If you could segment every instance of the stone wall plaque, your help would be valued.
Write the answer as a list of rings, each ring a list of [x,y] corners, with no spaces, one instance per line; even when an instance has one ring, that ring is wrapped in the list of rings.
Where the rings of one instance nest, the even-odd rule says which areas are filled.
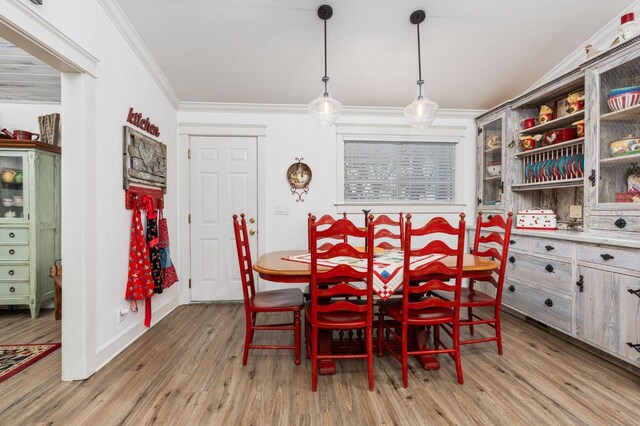
[[[167,164],[166,145],[128,126],[124,126],[123,161],[123,188],[125,189],[132,185],[143,185],[149,187],[162,189],[163,193],[166,193],[166,178]]]

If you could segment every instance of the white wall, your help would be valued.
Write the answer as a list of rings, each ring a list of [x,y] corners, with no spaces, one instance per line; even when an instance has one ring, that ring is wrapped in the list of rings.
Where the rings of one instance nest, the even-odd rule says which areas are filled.
[[[68,120],[95,120],[93,129],[88,129],[94,137],[87,142],[92,146],[73,146],[91,154],[91,161],[97,165],[81,179],[65,187],[64,183],[75,165],[65,162],[65,145],[63,141],[63,197],[75,191],[94,194],[95,203],[89,198],[84,210],[88,223],[95,223],[94,241],[89,241],[83,249],[94,256],[96,261],[81,265],[85,279],[82,285],[90,287],[96,298],[83,308],[95,319],[94,324],[86,324],[92,337],[91,344],[95,346],[89,353],[90,360],[74,359],[86,363],[90,374],[122,350],[143,333],[144,302],[138,314],[129,314],[122,323],[117,323],[117,313],[120,308],[128,306],[124,299],[127,277],[131,212],[124,209],[124,192],[122,188],[122,163],[123,127],[130,107],[150,118],[160,129],[160,139],[168,146],[168,189],[165,201],[165,212],[172,237],[176,226],[176,111],[145,66],[139,59],[97,0],[69,0],[62,2],[46,2],[41,6],[10,0],[2,0],[0,6],[17,10],[27,7],[45,20],[45,26],[53,26],[53,31],[43,31],[37,20],[16,22],[27,33],[44,34],[42,44],[58,45],[61,38],[67,37],[99,60],[90,90],[91,94],[87,111],[79,111],[77,116],[62,118]],[[153,298],[154,323],[178,305],[178,287],[174,287]],[[74,258],[64,258],[65,242],[73,244],[70,238],[84,235],[73,226],[63,229],[63,263],[66,267],[74,262]],[[84,303],[67,289],[64,296],[66,303]],[[71,80],[63,78],[63,112],[65,101],[65,87]],[[178,253],[174,251],[172,258],[179,265]],[[19,120],[13,116],[8,118],[17,124]],[[62,37],[56,37],[57,32],[62,33]],[[64,141],[64,127],[61,135]],[[63,204],[63,225],[65,208]]]
[[[16,129],[29,131],[33,133],[40,133],[38,120],[38,116],[54,113],[61,113],[61,104],[37,103],[26,103],[0,102],[0,129],[6,128],[11,132]]]
[[[290,249],[303,249],[307,247],[307,213],[321,214],[328,213],[334,214],[342,212],[336,206],[336,127],[326,128],[317,126],[308,114],[286,113],[277,114],[263,113],[235,113],[178,111],[178,124],[196,124],[235,125],[249,124],[266,126],[265,175],[265,202],[264,215],[259,217],[259,232],[264,236],[264,246],[258,248],[259,253]],[[466,213],[471,224],[475,213],[475,176],[476,172],[475,123],[472,118],[439,118],[434,121],[433,126],[466,126],[463,154],[463,198],[465,205],[461,210]],[[305,202],[296,202],[286,178],[286,170],[296,157],[304,157],[304,162],[309,165],[313,173],[309,193],[304,196]],[[366,115],[341,116],[338,123],[407,125],[400,112],[394,116]],[[188,255],[188,235],[180,235],[183,255]],[[287,205],[289,215],[275,215],[275,208],[279,205]],[[416,218],[419,224],[425,223],[432,215],[420,214]],[[453,222],[458,220],[458,214],[439,214]],[[180,191],[188,191],[189,182],[180,182]],[[266,288],[277,288],[280,284],[266,283]],[[188,167],[186,160],[180,163],[182,167]],[[186,270],[189,264],[185,262],[182,266]],[[180,150],[189,148],[180,146]]]

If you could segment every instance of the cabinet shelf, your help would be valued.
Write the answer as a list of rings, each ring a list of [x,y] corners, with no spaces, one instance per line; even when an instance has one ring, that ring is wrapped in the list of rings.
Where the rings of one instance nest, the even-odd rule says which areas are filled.
[[[502,149],[502,146],[500,146],[496,148],[491,148],[487,149],[483,152],[488,153],[499,151]]]
[[[640,119],[640,104],[631,107],[601,115],[600,121],[631,121]]]
[[[522,184],[512,185],[511,188],[513,192],[526,191],[544,189],[548,189],[570,187],[574,187],[583,186],[584,180],[581,176],[580,178],[576,178],[553,181],[542,182],[538,182]]]
[[[640,161],[640,153],[636,154],[632,154],[621,156],[605,158],[600,160],[600,164],[605,165],[622,164],[627,163],[636,162]]]
[[[485,177],[484,180],[487,181],[499,180],[503,177],[499,175],[497,176],[493,176]]]
[[[524,151],[514,154],[514,157],[518,158],[530,156],[539,153],[558,149],[559,148],[580,145],[584,143],[584,137],[578,138],[563,142],[542,147],[533,149],[532,150]]]
[[[582,110],[571,114],[567,115],[530,128],[520,131],[520,135],[529,135],[534,134],[541,133],[545,131],[555,129],[567,124],[571,124],[571,123],[584,117],[584,110]]]

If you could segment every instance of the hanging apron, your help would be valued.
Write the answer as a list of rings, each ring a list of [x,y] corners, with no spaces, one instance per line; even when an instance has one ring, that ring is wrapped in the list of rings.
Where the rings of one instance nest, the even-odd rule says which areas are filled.
[[[148,247],[150,266],[151,264],[151,272],[154,284],[154,292],[158,294],[163,293],[163,279],[161,258],[159,242],[157,212],[153,207],[153,202],[151,198],[144,197],[143,200],[147,213],[147,225],[146,240]]]
[[[138,312],[137,300],[145,299],[145,326],[149,327],[151,319],[151,309],[150,299],[154,293],[154,283],[152,278],[148,252],[143,230],[141,212],[139,208],[134,208],[132,217],[130,251],[128,278],[125,299],[130,301],[130,307],[133,312]]]
[[[160,218],[158,222],[159,234],[159,243],[161,258],[161,263],[163,279],[163,288],[168,288],[178,281],[178,277],[174,266],[170,258],[169,241],[169,235],[167,223],[167,219],[163,217],[163,213],[161,209],[159,212]]]

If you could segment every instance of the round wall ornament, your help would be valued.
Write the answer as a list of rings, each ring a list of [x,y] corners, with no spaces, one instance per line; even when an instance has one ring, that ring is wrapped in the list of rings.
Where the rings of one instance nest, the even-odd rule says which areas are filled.
[[[301,161],[305,158],[302,157],[296,158],[297,162],[290,165],[287,171],[287,179],[290,185],[291,193],[298,196],[297,202],[301,201],[304,202],[303,195],[309,192],[309,184],[312,178],[312,172],[308,165]]]

